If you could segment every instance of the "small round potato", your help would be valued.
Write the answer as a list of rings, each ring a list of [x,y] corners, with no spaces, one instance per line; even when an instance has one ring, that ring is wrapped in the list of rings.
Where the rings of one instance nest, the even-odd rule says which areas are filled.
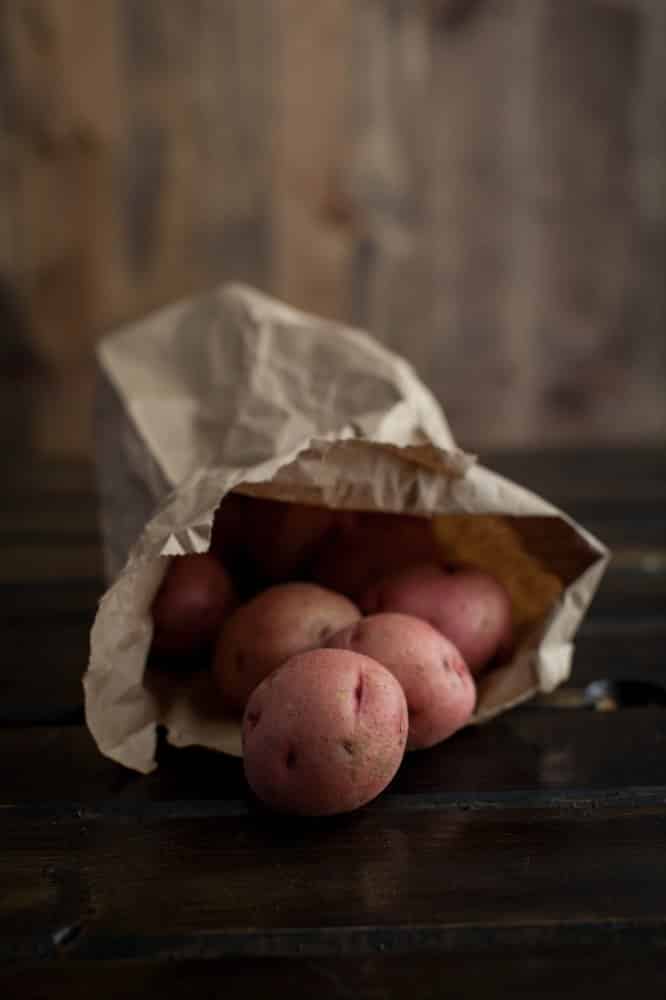
[[[242,733],[245,775],[257,798],[279,811],[308,815],[329,815],[354,810],[377,796],[395,776],[404,754],[408,727],[406,698],[397,680],[376,661],[356,653],[331,649],[318,649],[295,656],[257,687],[248,702],[243,721]]]
[[[201,653],[215,642],[225,620],[236,605],[236,597],[231,579],[224,567],[212,554],[206,553],[180,556],[173,558],[152,604],[152,615],[154,627],[152,650],[159,654],[178,657]]]
[[[360,613],[357,607],[343,596],[310,583],[292,582],[271,587],[237,609],[227,622],[219,638],[215,653],[213,668],[215,678],[227,704],[234,709],[242,711],[251,692],[267,676],[295,654],[321,646],[333,633],[358,620]]]
[[[412,565],[437,559],[437,544],[429,519],[415,516],[384,513],[358,513],[328,535],[312,564],[311,575],[316,582],[345,594],[355,600],[374,581]]]
[[[424,620],[398,613],[381,613],[364,618],[331,637],[327,643],[327,647],[354,651],[373,658],[389,670],[401,684],[406,697],[409,715],[408,750],[430,747],[444,740],[467,723],[475,707],[476,693],[474,681],[458,649],[444,636]]]
[[[478,673],[500,648],[509,646],[511,633],[511,602],[505,588],[489,574],[474,569],[464,569],[448,572],[433,564],[426,564],[410,568],[382,580],[367,589],[358,603],[367,615],[391,610],[424,619],[446,636],[459,650],[472,673]]]

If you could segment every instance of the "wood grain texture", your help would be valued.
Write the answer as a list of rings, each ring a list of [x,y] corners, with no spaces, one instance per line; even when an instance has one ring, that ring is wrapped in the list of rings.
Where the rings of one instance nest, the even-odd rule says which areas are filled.
[[[632,166],[633,95],[636,85],[644,28],[636,12],[565,3],[549,4],[544,16],[536,90],[537,169],[530,175],[542,232],[536,325],[540,346],[550,365],[539,373],[535,417],[544,429],[547,421],[571,436],[583,422],[591,432],[603,437],[604,427],[614,426],[618,438],[623,432],[620,414],[629,411],[651,387],[648,372],[641,378],[641,365],[634,360],[653,337],[642,324],[635,325],[631,304],[639,274],[635,249],[641,236]],[[656,409],[654,431],[664,420],[665,410]]]
[[[390,789],[390,795],[415,796],[433,793],[471,804],[483,796],[496,797],[500,804],[513,793],[537,799],[539,795],[574,788],[597,792],[612,787],[625,790],[663,784],[663,757],[666,747],[666,714],[663,709],[641,708],[602,713],[573,709],[526,708],[511,712],[481,727],[470,728],[431,751],[409,754]],[[164,744],[159,753],[159,769],[147,777],[125,770],[100,754],[88,732],[79,724],[64,725],[64,699],[70,686],[66,675],[60,687],[60,701],[49,700],[49,684],[42,680],[32,701],[12,702],[12,689],[0,715],[1,787],[0,801],[7,804],[58,800],[89,804],[117,798],[119,807],[130,809],[149,803],[171,803],[174,814],[188,815],[188,802],[227,803],[225,807],[247,815],[253,811],[240,760],[199,748],[176,750]],[[31,711],[34,719],[41,713],[44,723],[28,725]],[[59,713],[63,716],[63,724],[46,724]],[[46,696],[43,703],[35,699],[41,692]],[[663,667],[653,675],[663,679]]]
[[[31,703],[44,707],[50,704],[77,704],[81,696],[80,680],[87,661],[89,638],[89,622],[82,615],[80,620],[60,623],[56,621],[42,621],[39,628],[30,627],[30,620],[2,620],[5,648],[0,669],[0,680],[5,708],[12,704],[26,705]],[[572,683],[582,685],[603,677],[658,679],[664,667],[664,645],[666,641],[666,623],[653,622],[645,624],[622,621],[596,619],[584,624],[576,639]]]
[[[297,307],[336,319],[348,319],[354,223],[344,182],[344,169],[349,146],[348,110],[351,97],[348,67],[348,49],[354,4],[348,0],[339,0],[335,3],[312,4],[298,0],[279,0],[273,6],[275,60],[272,177],[271,290]]]
[[[357,98],[365,113],[358,123],[356,175],[361,204],[375,196],[372,229],[362,249],[363,273],[357,275],[357,317],[412,360],[437,391],[462,442],[480,444],[572,439],[582,433],[598,440],[636,436],[639,423],[644,433],[663,434],[666,427],[665,368],[659,335],[638,317],[648,302],[652,319],[666,315],[653,277],[661,257],[653,236],[643,269],[638,254],[648,230],[663,232],[661,213],[652,211],[651,227],[642,223],[637,178],[641,163],[653,163],[651,205],[662,182],[654,179],[664,158],[654,145],[666,83],[663,72],[665,45],[654,11],[642,17],[638,8],[543,0],[496,1],[479,5],[458,31],[447,30],[446,19],[427,20],[432,6],[373,3],[360,7]],[[636,155],[634,141],[638,114],[651,156]],[[634,98],[643,57],[650,82],[643,81],[639,105]],[[660,70],[652,61],[661,52]]]
[[[67,346],[78,359],[81,339],[88,340],[106,326],[162,302],[167,288],[173,298],[220,277],[237,275],[259,282],[265,279],[261,224],[266,219],[268,86],[262,82],[262,69],[269,68],[265,4],[209,3],[135,4],[120,0],[97,0],[83,6],[75,0],[26,2],[13,3],[8,33],[12,45],[10,70],[16,95],[14,129],[23,188],[24,237],[33,241],[24,248],[20,271],[29,286],[36,334],[57,339],[59,357]],[[68,318],[49,295],[70,295],[76,323],[63,338],[56,323]],[[245,226],[254,250],[242,259],[240,230]],[[221,166],[225,172],[222,184],[216,183]]]
[[[548,1000],[558,1000],[565,995],[575,1000],[587,1000],[592,989],[608,1000],[623,1000],[631,990],[648,995],[664,977],[666,958],[658,942],[659,932],[641,928],[630,946],[624,938],[620,955],[614,954],[610,929],[606,940],[590,943],[578,927],[579,941],[535,951],[501,945],[440,952],[425,948],[416,954],[370,954],[359,957],[299,958],[253,957],[172,961],[168,963],[133,962],[130,966],[109,961],[81,962],[66,959],[66,947],[56,963],[23,965],[0,974],[0,982],[9,996],[20,996],[26,1000],[76,1000],[94,995],[99,1000],[113,1000],[121,994],[125,1000],[144,1000],[148,997],[176,1000],[188,990],[202,1000],[214,1000],[222,989],[227,1000],[245,1000],[280,992],[298,1000],[356,998],[360,1000],[400,1000],[411,993],[421,1000],[436,1000],[447,993],[463,1000],[474,1000],[498,991]]]
[[[55,723],[62,717],[74,718],[81,705],[83,696],[81,681],[88,660],[90,619],[83,614],[77,620],[59,621],[56,616],[42,621],[35,627],[33,618],[16,616],[2,619],[4,651],[0,665],[0,724],[38,720]],[[642,625],[624,621],[597,619],[583,626],[576,639],[571,684],[579,688],[599,679],[662,681],[664,670],[664,645],[666,641],[666,625],[652,622]],[[608,725],[611,734],[625,723],[594,723],[585,712],[579,726],[582,734],[588,727],[592,741],[605,739],[603,726]],[[649,737],[640,731],[640,717],[635,715],[635,722],[626,720],[627,739]],[[647,781],[642,761],[632,754],[630,758],[637,784]],[[573,723],[561,720],[562,732],[568,734]],[[626,748],[621,738],[617,758],[621,760]],[[181,770],[187,775],[187,758],[182,758]],[[658,772],[655,768],[648,783],[658,780]],[[53,764],[54,771],[64,767],[64,760]],[[475,782],[484,780],[482,766]],[[506,781],[511,781],[512,768],[508,767]],[[578,784],[590,783],[589,777],[579,779]],[[479,737],[479,746],[484,747],[484,739]],[[76,787],[72,786],[69,793],[76,794]]]
[[[260,952],[272,943],[288,954],[310,937],[316,953],[329,941],[337,952],[342,928],[349,952],[367,948],[368,928],[403,947],[418,926],[429,928],[432,942],[442,947],[473,943],[485,929],[529,940],[529,928],[542,931],[556,923],[579,925],[665,921],[663,851],[666,824],[663,790],[635,795],[632,802],[585,798],[470,808],[400,799],[326,823],[281,822],[261,816],[200,814],[190,818],[113,815],[87,810],[36,815],[3,811],[1,944],[3,958],[25,952],[68,928],[72,940],[69,952],[83,958],[184,957],[204,947],[211,956],[241,949],[243,937]]]
[[[37,417],[37,439],[46,450],[90,449],[90,414],[92,398],[91,345],[107,327],[220,280],[238,278],[264,286],[267,280],[268,236],[270,58],[267,4],[178,0],[167,5],[110,0],[18,0],[4,15],[3,44],[8,51],[3,92],[8,108],[4,130],[9,140],[5,172],[11,178],[0,195],[11,203],[11,231],[5,236],[7,273],[26,305],[30,334],[54,379],[45,387]]]
[[[359,290],[359,319],[397,350],[402,350],[437,391],[463,440],[485,440],[480,431],[493,413],[496,427],[505,423],[504,402],[510,398],[503,383],[510,345],[498,325],[498,296],[505,283],[504,241],[511,210],[501,156],[502,138],[508,129],[508,90],[513,68],[522,64],[510,56],[511,33],[516,15],[504,5],[485,4],[461,30],[449,31],[440,19],[430,19],[428,6],[374,3],[362,7],[368,24],[357,57],[360,93],[366,113],[359,126],[356,184],[373,207],[365,290]],[[483,391],[469,396],[473,384],[483,385]]]
[[[100,755],[77,713],[79,671],[84,664],[88,629],[99,584],[90,468],[78,462],[22,462],[3,475],[0,505],[0,701],[0,989],[7,997],[148,996],[260,996],[283,988],[292,996],[425,997],[494,995],[498,990],[534,996],[623,996],[632,988],[653,995],[664,974],[666,791],[663,782],[666,713],[655,707],[599,713],[525,706],[459,735],[432,751],[409,754],[388,793],[355,814],[322,820],[283,819],[260,808],[245,787],[241,761],[195,748],[179,752],[159,741],[159,769],[149,776],[134,775]],[[645,518],[663,526],[661,452],[606,455],[592,452],[554,465],[542,456],[496,456],[504,470],[616,522],[623,545],[596,608],[582,630],[575,667],[576,684],[601,676],[664,678],[664,578],[658,542],[641,548]],[[617,497],[611,493],[620,467],[624,484]],[[38,532],[40,510],[55,511]]]
[[[615,441],[666,435],[665,283],[666,239],[666,16],[660,0],[378,0],[336,2],[175,0],[166,7],[151,0],[19,0],[2,8],[0,29],[0,282],[25,314],[29,342],[52,375],[42,386],[33,433],[49,451],[90,450],[91,344],[108,327],[224,278],[246,279],[309,310],[363,324],[412,361],[448,409],[455,432],[467,446],[588,440]]]
[[[89,623],[84,621],[76,623],[41,622],[38,628],[29,621],[11,623],[4,620],[2,624],[4,652],[0,665],[0,723],[18,713],[29,719],[35,715],[51,717],[53,712],[70,711],[82,704],[83,694],[81,681],[87,665],[89,652]]]

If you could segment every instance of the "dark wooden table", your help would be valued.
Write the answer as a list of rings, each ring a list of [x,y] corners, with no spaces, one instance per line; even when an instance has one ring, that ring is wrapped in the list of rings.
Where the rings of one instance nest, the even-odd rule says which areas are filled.
[[[632,988],[656,998],[666,989],[666,710],[651,704],[605,712],[529,705],[407,760],[389,793],[357,814],[323,821],[280,821],[258,811],[246,796],[240,762],[205,752],[162,750],[162,767],[148,778],[132,774],[99,755],[82,722],[80,681],[87,657],[88,630],[102,586],[92,470],[84,464],[24,458],[19,426],[8,444],[0,494],[0,949],[2,997],[180,997],[186,989],[196,998],[276,995],[368,998],[466,996],[623,996]],[[666,680],[666,456],[663,450],[616,451],[485,456],[488,463],[563,505],[615,549],[615,558],[577,643],[573,686],[601,678]]]

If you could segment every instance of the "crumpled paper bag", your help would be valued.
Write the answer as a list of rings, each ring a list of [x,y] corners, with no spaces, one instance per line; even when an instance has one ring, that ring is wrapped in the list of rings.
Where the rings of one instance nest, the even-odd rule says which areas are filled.
[[[103,340],[98,350],[97,460],[106,571],[110,586],[101,600],[92,630],[89,667],[84,680],[86,721],[102,753],[144,773],[155,768],[156,726],[164,725],[173,746],[200,745],[236,755],[241,753],[239,723],[225,713],[207,672],[183,679],[145,669],[152,633],[150,606],[172,556],[208,550],[214,511],[229,490],[334,508],[400,512],[432,518],[443,556],[491,570],[511,592],[517,643],[511,660],[481,678],[475,721],[485,720],[542,691],[550,691],[569,676],[574,636],[607,564],[608,552],[600,542],[547,501],[490,471],[457,447],[441,408],[407,363],[362,332],[302,313],[245,286],[227,285],[159,311]]]

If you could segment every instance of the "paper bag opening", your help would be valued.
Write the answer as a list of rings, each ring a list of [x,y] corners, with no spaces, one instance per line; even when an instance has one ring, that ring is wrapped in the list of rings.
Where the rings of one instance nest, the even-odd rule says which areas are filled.
[[[573,639],[609,558],[604,546],[562,512],[527,490],[492,473],[456,447],[444,415],[408,365],[363,334],[298,312],[244,287],[230,286],[163,311],[106,340],[100,351],[99,474],[107,572],[113,582],[101,601],[92,631],[89,669],[84,680],[87,723],[102,752],[139,772],[153,770],[157,725],[165,726],[174,746],[199,745],[237,755],[241,752],[239,722],[226,713],[207,670],[183,679],[146,668],[152,637],[151,605],[171,557],[208,550],[215,511],[229,491],[340,510],[408,514],[430,519],[443,560],[473,565],[496,576],[510,592],[517,640],[511,659],[480,677],[476,721],[483,721],[540,691],[550,691],[569,676]]]

